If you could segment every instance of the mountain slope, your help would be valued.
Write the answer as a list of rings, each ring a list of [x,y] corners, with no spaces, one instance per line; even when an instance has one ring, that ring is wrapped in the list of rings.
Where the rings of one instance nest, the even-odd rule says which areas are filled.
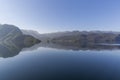
[[[35,44],[39,43],[41,41],[37,39],[32,36],[28,35],[24,35],[19,28],[13,25],[3,24],[5,25],[0,25],[0,57],[5,57],[3,58],[10,57],[17,55],[24,47],[30,47],[34,45]]]

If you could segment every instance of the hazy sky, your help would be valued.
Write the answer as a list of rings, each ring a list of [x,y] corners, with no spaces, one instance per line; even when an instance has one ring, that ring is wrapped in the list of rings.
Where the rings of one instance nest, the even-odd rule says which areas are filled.
[[[40,33],[44,33],[60,31],[82,30],[101,30],[112,31],[110,30],[116,31],[120,31],[120,0],[0,0],[0,23],[3,24],[12,24],[24,29],[31,29],[39,31]]]

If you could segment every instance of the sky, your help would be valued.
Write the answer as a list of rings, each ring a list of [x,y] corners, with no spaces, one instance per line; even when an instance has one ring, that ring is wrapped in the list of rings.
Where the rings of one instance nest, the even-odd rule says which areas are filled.
[[[10,24],[15,25],[22,29],[35,30],[39,32],[40,33],[46,33],[62,31],[70,31],[74,30],[87,31],[95,30],[106,31],[120,31],[120,0],[0,0],[0,24]]]

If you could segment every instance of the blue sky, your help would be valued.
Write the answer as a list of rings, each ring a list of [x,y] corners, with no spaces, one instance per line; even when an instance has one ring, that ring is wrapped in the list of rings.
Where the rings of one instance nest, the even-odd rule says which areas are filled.
[[[26,29],[30,29],[39,31],[41,33],[45,33],[61,31],[65,31],[80,30],[80,31],[84,30],[88,31],[93,30],[114,31],[120,31],[120,0],[0,0],[0,23],[3,24],[12,24],[18,26],[19,28]]]

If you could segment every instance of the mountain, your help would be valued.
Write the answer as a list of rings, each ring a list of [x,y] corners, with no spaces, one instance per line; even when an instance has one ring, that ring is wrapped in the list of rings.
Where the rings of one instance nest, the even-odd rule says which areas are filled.
[[[36,37],[34,38],[39,38],[40,34],[36,31],[31,30],[27,30],[21,29],[22,33],[26,35],[30,35]]]
[[[120,32],[104,31],[71,31],[59,32],[53,33],[39,34],[38,32],[30,30],[23,30],[21,31],[25,34],[28,34],[33,36],[37,38],[37,39],[41,39],[43,41],[51,42],[55,43],[66,44],[70,43],[68,44],[76,44],[74,43],[78,44],[91,43],[111,43],[120,42],[119,39],[120,41],[119,33],[120,35]]]
[[[17,27],[13,25],[3,24],[5,25],[0,25],[0,57],[4,57],[5,58],[14,56],[18,54],[22,49],[26,47],[30,47],[33,46],[33,45],[38,43],[41,42],[41,41],[37,39],[30,35],[24,35],[21,30]]]

